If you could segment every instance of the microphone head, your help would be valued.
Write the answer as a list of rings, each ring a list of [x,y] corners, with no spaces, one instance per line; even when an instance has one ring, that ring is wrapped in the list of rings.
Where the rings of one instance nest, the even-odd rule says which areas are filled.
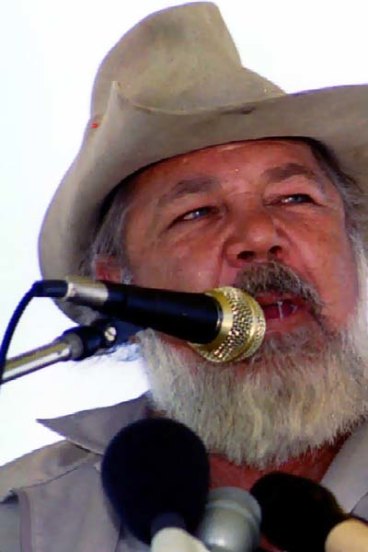
[[[306,552],[324,550],[327,537],[332,528],[349,517],[344,513],[331,492],[321,485],[309,479],[280,472],[273,472],[262,477],[252,486],[251,493],[261,506],[262,518],[261,529],[263,533],[271,543],[288,552]]]
[[[222,318],[219,324],[219,330],[217,335],[211,343],[201,344],[189,343],[201,356],[210,361],[217,363],[223,363],[235,361],[240,361],[252,355],[258,350],[262,343],[266,332],[266,324],[263,310],[256,300],[243,290],[238,288],[230,287],[214,288],[205,293],[215,299],[218,303]]]
[[[219,552],[242,552],[255,549],[259,542],[260,533],[261,513],[259,505],[252,495],[248,492],[239,488],[231,487],[222,487],[210,491],[208,498],[205,514],[197,530],[196,536],[202,541],[209,550]]]
[[[152,418],[138,421],[126,427],[118,433],[107,447],[102,463],[102,481],[104,489],[115,510],[132,534],[140,540],[149,544],[152,537],[152,525],[161,514],[176,514],[182,517],[189,532],[194,532],[203,514],[209,487],[209,463],[207,453],[202,442],[196,434],[183,424],[164,418]]]

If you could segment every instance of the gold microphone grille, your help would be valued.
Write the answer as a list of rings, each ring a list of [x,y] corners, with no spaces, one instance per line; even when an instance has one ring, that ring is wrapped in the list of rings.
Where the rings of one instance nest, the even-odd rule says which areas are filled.
[[[252,355],[260,346],[263,340],[266,328],[265,318],[262,310],[260,306],[251,296],[241,289],[232,287],[215,288],[205,293],[212,297],[214,297],[221,306],[223,317],[217,337],[210,344],[190,344],[194,349],[205,358],[212,362],[222,363],[242,360]]]

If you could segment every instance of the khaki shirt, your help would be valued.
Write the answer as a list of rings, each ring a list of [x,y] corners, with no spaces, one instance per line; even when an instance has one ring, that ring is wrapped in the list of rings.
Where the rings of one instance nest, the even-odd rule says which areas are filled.
[[[111,510],[102,490],[99,471],[101,456],[110,440],[123,427],[148,415],[147,397],[143,397],[111,407],[95,409],[50,420],[42,420],[41,423],[65,437],[66,441],[45,447],[0,468],[0,525],[0,552],[82,552],[142,552],[149,549],[126,534]],[[368,423],[365,423],[348,439],[328,470],[322,483],[332,491],[344,509],[368,519]]]

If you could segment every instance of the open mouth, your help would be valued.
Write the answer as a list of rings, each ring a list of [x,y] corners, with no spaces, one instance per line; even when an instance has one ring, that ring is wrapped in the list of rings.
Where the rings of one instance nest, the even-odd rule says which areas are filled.
[[[256,299],[262,308],[266,319],[267,320],[279,319],[282,320],[289,317],[302,310],[306,309],[305,303],[299,298],[285,298],[257,297]]]

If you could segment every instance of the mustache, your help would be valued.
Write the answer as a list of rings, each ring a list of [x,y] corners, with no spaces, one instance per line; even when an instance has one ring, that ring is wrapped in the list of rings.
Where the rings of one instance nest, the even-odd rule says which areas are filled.
[[[321,314],[323,303],[315,287],[311,284],[299,276],[293,269],[275,261],[271,261],[266,263],[246,267],[239,272],[233,285],[243,290],[253,297],[263,293],[272,292],[282,295],[290,294],[298,297],[308,304],[313,314],[317,317]]]

